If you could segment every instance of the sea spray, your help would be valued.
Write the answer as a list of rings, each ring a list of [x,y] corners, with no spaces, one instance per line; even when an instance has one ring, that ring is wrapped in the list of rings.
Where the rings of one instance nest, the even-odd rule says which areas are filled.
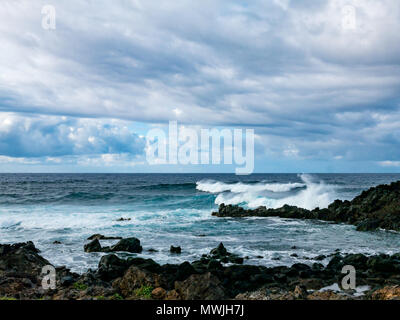
[[[322,181],[317,181],[311,176],[306,174],[298,175],[302,182],[274,183],[263,182],[263,183],[248,184],[240,182],[232,184],[209,180],[198,181],[196,188],[201,191],[217,194],[215,201],[218,205],[223,203],[227,204],[240,205],[250,208],[255,208],[261,206],[265,206],[269,208],[277,208],[286,204],[293,205],[307,209],[313,209],[317,207],[324,208],[328,206],[336,197],[335,186],[326,184]]]

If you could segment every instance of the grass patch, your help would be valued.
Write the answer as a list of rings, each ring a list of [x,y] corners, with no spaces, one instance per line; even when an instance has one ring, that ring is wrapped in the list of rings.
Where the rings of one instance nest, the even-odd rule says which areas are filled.
[[[80,282],[76,282],[73,284],[73,288],[81,291],[85,290],[89,287],[87,285]]]
[[[0,297],[0,301],[16,301],[17,299],[13,297],[9,297],[3,296],[4,297]]]
[[[153,287],[149,286],[143,286],[139,288],[135,290],[134,289],[134,294],[138,297],[149,299],[151,299],[151,294],[153,290]]]
[[[114,300],[123,300],[123,297],[117,293],[115,294],[109,299]]]

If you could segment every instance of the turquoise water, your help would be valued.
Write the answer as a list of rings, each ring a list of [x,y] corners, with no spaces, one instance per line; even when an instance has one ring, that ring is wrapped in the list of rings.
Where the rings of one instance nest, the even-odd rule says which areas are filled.
[[[400,180],[400,174],[330,174],[318,175],[274,174],[259,174],[248,176],[222,174],[1,174],[0,179],[0,243],[9,243],[32,240],[50,262],[56,265],[65,265],[78,272],[83,272],[89,268],[96,268],[101,254],[82,252],[87,237],[97,232],[109,236],[136,237],[141,240],[144,250],[139,256],[152,258],[161,263],[172,263],[195,260],[222,241],[230,251],[249,258],[246,263],[271,266],[292,264],[297,262],[310,263],[314,261],[307,259],[339,249],[343,252],[374,253],[378,252],[393,253],[398,251],[400,237],[398,233],[382,231],[361,233],[356,231],[354,226],[331,224],[326,222],[293,220],[272,218],[223,219],[210,216],[222,202],[242,205],[251,208],[259,206],[278,207],[286,203],[308,208],[325,207],[335,199],[350,199],[369,187],[384,183]],[[169,250],[170,245],[180,245],[183,250],[181,255],[170,255]],[[115,220],[122,217],[132,220],[120,222]],[[147,252],[149,248],[157,249],[156,253]],[[52,243],[57,240],[63,244],[57,245]],[[103,241],[104,246],[114,241]],[[295,252],[299,257],[291,257]]]

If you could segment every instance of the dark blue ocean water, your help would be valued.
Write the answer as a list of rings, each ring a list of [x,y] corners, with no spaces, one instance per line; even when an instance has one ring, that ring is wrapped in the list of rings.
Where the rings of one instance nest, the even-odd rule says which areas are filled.
[[[351,199],[362,191],[376,185],[400,180],[400,174],[256,174],[249,176],[238,176],[225,174],[0,174],[0,244],[31,240],[54,265],[66,265],[79,272],[96,267],[101,254],[82,252],[87,237],[97,232],[110,236],[138,237],[141,241],[145,251],[139,256],[152,258],[161,263],[172,263],[197,259],[222,241],[230,251],[249,257],[248,264],[277,265],[286,265],[298,262],[310,263],[314,261],[307,259],[339,249],[343,252],[357,252],[370,253],[383,252],[392,253],[398,251],[400,237],[399,233],[380,231],[363,233],[355,231],[355,226],[331,224],[326,222],[293,220],[273,218],[222,219],[211,216],[211,212],[217,209],[220,202],[238,204],[252,208],[262,205],[269,207],[278,207],[287,204],[308,208],[325,207],[335,199]],[[180,245],[183,251],[181,256],[169,254],[169,245]],[[132,220],[120,222],[115,220],[122,217]],[[150,248],[157,249],[156,253],[146,252]],[[52,244],[55,240],[62,241],[61,245]],[[103,241],[104,246],[114,241]],[[291,257],[295,252],[300,258]]]

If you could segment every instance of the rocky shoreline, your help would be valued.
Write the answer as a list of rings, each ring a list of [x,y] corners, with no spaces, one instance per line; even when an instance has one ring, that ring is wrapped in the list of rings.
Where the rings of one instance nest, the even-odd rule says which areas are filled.
[[[66,267],[55,267],[55,289],[45,289],[42,285],[43,277],[42,268],[52,264],[41,256],[39,251],[32,242],[0,245],[0,300],[30,299],[61,300],[114,300],[119,299],[194,300],[223,300],[230,299],[253,300],[349,300],[377,300],[400,299],[400,252],[392,255],[381,254],[370,256],[359,254],[343,254],[338,250],[327,256],[316,257],[308,264],[296,263],[289,267],[285,266],[268,267],[243,264],[245,259],[229,252],[222,243],[208,253],[204,253],[198,260],[179,264],[169,264],[161,265],[151,259],[132,257],[125,259],[118,257],[118,253],[141,253],[143,249],[139,239],[132,237],[123,239],[119,237],[107,237],[98,233],[88,238],[88,243],[84,245],[84,252],[101,252],[106,254],[101,257],[97,270],[89,270],[82,274],[73,273]],[[326,209],[309,210],[288,206],[277,209],[267,209],[263,207],[253,210],[247,210],[237,206],[229,206],[221,205],[215,216],[224,217],[246,217],[250,216],[313,219],[353,224],[361,231],[381,229],[400,230],[400,181],[389,185],[382,185],[365,191],[351,201],[336,200]],[[344,265],[354,267],[356,274],[356,290],[341,290],[341,283],[346,274],[342,273]],[[100,240],[118,240],[117,244],[107,247],[101,247]],[[170,254],[179,254],[182,248],[170,246]],[[329,261],[326,265],[321,264],[320,260]]]
[[[358,196],[351,201],[336,200],[324,209],[317,208],[312,210],[286,205],[280,208],[274,209],[268,209],[262,206],[255,209],[245,209],[239,206],[220,204],[218,212],[212,212],[212,216],[223,217],[233,217],[237,218],[248,217],[275,217],[295,219],[307,219],[320,220],[338,223],[344,223],[356,225],[358,231],[370,231],[380,229],[400,231],[400,180],[387,185],[380,185],[364,191]]]
[[[145,299],[168,300],[224,300],[229,299],[252,300],[332,300],[365,299],[369,300],[388,299],[400,299],[400,254],[366,256],[362,254],[342,254],[338,252],[332,254],[329,263],[325,266],[317,262],[310,265],[298,263],[290,267],[282,266],[268,268],[263,266],[245,265],[242,258],[228,252],[222,243],[208,254],[204,254],[199,260],[189,263],[161,265],[152,260],[135,257],[123,259],[114,254],[108,254],[101,257],[98,268],[80,275],[72,272],[65,267],[56,267],[56,288],[45,290],[42,286],[43,275],[41,272],[43,267],[52,264],[39,255],[39,251],[32,242],[0,245],[0,300],[28,299],[33,300],[96,300]],[[352,265],[356,270],[357,288],[365,288],[362,294],[356,290],[338,290],[344,275],[341,268],[346,265]]]

